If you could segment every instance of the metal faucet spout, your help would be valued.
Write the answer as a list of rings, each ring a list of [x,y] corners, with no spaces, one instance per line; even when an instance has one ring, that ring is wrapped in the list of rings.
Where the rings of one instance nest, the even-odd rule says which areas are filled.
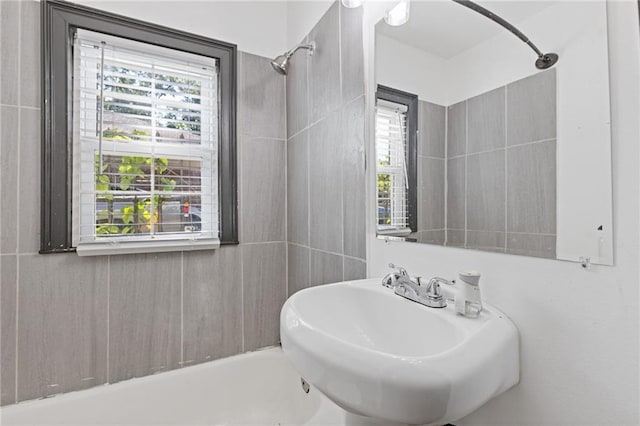
[[[405,269],[390,263],[388,266],[398,270],[386,275],[381,282],[383,286],[393,289],[394,293],[408,299],[426,306],[436,308],[442,308],[447,306],[446,298],[444,298],[438,281],[432,279],[426,287],[422,285],[421,277],[417,277],[413,280]]]

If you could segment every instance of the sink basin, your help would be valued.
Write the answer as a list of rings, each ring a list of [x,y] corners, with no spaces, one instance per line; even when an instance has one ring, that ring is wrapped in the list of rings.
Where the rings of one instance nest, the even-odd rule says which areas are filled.
[[[453,306],[440,309],[430,308],[395,295],[391,289],[382,286],[378,278],[313,287],[299,292],[288,299],[281,311],[281,341],[283,350],[303,377],[362,424],[368,418],[372,423],[429,424],[444,424],[466,416],[497,395],[517,384],[519,380],[519,353],[517,328],[503,313],[486,303],[478,319],[471,319],[455,314]]]

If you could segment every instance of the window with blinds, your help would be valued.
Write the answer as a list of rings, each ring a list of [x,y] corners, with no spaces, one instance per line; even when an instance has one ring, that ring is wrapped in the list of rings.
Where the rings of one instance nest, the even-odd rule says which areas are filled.
[[[218,67],[216,59],[78,29],[73,48],[73,242],[79,253],[104,245],[156,242],[197,241],[217,242],[219,232],[218,211]]]
[[[407,168],[407,106],[380,99],[376,100],[376,116],[375,129],[377,172],[377,223],[379,233],[396,233],[405,231],[410,232],[409,227],[408,193],[409,183]]]

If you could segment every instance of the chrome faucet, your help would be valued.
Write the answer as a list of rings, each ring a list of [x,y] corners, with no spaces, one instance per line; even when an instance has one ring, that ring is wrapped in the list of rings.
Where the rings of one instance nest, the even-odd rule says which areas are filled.
[[[402,282],[410,281],[410,278],[405,268],[398,266],[394,265],[393,263],[389,263],[389,267],[393,269],[397,269],[397,271],[388,274],[384,277],[382,281],[382,285],[389,288],[394,289]]]
[[[447,302],[443,295],[440,286],[440,282],[444,282],[445,280],[435,278],[430,280],[426,287],[422,285],[422,281],[421,277],[417,276],[414,282],[411,278],[406,270],[393,264],[389,264],[389,267],[398,270],[386,275],[381,282],[383,286],[393,289],[395,294],[399,295],[413,301],[429,307],[438,308],[442,308],[447,306]]]

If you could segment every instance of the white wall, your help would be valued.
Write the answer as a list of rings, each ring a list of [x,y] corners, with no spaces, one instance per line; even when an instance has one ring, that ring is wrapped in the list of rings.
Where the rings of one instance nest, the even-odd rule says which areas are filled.
[[[608,3],[608,24],[610,55],[612,133],[615,266],[595,266],[589,271],[574,263],[409,243],[386,243],[375,238],[373,160],[370,154],[368,186],[368,277],[383,276],[389,261],[403,265],[413,274],[427,276],[439,275],[453,277],[459,270],[476,269],[483,273],[482,286],[485,299],[505,311],[519,327],[521,342],[521,383],[456,424],[465,425],[638,425],[638,347],[639,225],[639,176],[638,172],[640,128],[638,123],[640,87],[639,56],[640,48],[637,4],[629,0]],[[380,5],[370,4],[366,10],[365,51],[367,55],[367,81],[372,82],[373,25],[384,10]],[[373,85],[369,83],[367,106],[372,109]],[[372,124],[368,121],[368,134],[372,135]]]
[[[376,35],[375,58],[376,83],[409,92],[418,95],[419,99],[445,106],[449,106],[448,61],[442,58],[398,41],[382,34]]]
[[[75,2],[111,12],[134,17],[162,25],[237,44],[239,50],[267,57],[274,57],[297,45],[313,27],[332,4],[333,0],[292,0],[270,1],[258,0],[250,1],[240,0],[182,1],[176,0],[160,1],[148,0],[116,1],[98,0],[72,0]]]
[[[287,50],[301,42],[303,39],[311,30],[333,3],[333,0],[290,0],[286,2],[286,15],[287,19],[286,28],[286,34]]]
[[[239,50],[267,57],[275,57],[288,49],[286,40],[287,6],[286,1],[181,1],[177,0],[161,1],[135,0],[131,1],[75,0],[74,2],[115,13],[190,32],[216,39],[237,44]]]

